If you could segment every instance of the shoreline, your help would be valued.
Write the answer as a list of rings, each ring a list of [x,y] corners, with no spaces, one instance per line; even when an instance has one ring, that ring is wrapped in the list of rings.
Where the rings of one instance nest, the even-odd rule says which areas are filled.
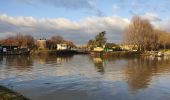
[[[31,100],[18,93],[13,91],[12,90],[5,87],[1,85],[0,86],[0,100]]]

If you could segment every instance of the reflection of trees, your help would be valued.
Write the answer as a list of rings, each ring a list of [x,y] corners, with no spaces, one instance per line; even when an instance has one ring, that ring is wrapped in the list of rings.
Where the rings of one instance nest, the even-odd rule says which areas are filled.
[[[10,55],[8,56],[3,56],[3,61],[7,67],[8,68],[15,68],[19,70],[31,69],[31,67],[33,64],[33,62],[30,56],[26,55]]]
[[[37,62],[38,63],[43,64],[52,63],[50,64],[55,63],[59,63],[70,62],[73,57],[73,55],[65,55],[61,56],[60,54],[60,56],[52,55],[41,55],[37,56],[34,56],[34,58]]]
[[[139,58],[131,60],[129,60],[127,66],[125,70],[125,74],[127,79],[127,82],[129,86],[132,91],[135,90],[145,88],[148,86],[151,80],[151,78],[153,75],[157,75],[157,73],[163,73],[165,71],[170,70],[170,68],[169,63],[170,65],[169,59],[165,59],[153,58],[153,59],[146,57],[142,58]]]
[[[10,69],[14,69],[22,71],[29,70],[31,70],[33,65],[33,61],[37,62],[35,63],[44,64],[51,64],[55,63],[59,64],[57,63],[69,62],[72,58],[74,56],[62,56],[46,55],[36,56],[20,55],[11,55],[7,56],[1,56],[0,59],[0,64],[1,62],[8,67],[5,68]]]
[[[94,63],[94,65],[98,72],[101,72],[99,73],[104,74],[105,70],[105,67],[109,65],[107,64],[109,64],[113,63],[111,64],[115,63],[116,59],[117,60],[127,59],[128,58],[120,57],[114,57],[108,56],[110,57],[106,56],[102,56],[94,55],[93,56],[89,56],[89,60],[93,62],[91,63]],[[128,59],[132,59],[134,57],[129,57]]]
[[[101,72],[99,73],[104,74],[105,70],[104,67],[104,63],[103,58],[99,57],[92,57],[91,60],[93,61],[94,65],[98,72]]]

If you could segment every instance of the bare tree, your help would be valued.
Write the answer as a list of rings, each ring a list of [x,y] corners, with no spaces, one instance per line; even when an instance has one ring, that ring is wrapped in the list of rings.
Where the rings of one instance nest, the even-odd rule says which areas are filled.
[[[128,44],[137,45],[138,47],[138,49],[139,51],[143,51],[151,49],[150,45],[151,45],[153,41],[151,41],[154,35],[156,40],[156,35],[154,33],[153,28],[149,21],[138,16],[134,16],[136,17],[133,17],[132,21],[129,26],[125,29],[124,33],[124,37],[123,37],[127,45]],[[156,41],[155,39],[154,41]]]
[[[35,41],[33,37],[34,36],[28,35],[24,36],[24,37],[26,41],[26,46],[31,49],[33,49],[33,48],[35,45],[34,41],[35,43]]]
[[[49,39],[56,44],[58,43],[62,43],[64,41],[63,37],[56,35],[58,36],[53,36]]]

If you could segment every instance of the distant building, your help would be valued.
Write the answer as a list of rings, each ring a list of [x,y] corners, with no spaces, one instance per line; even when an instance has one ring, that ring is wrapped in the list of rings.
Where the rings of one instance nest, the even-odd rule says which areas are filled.
[[[57,44],[57,50],[70,50],[71,48],[68,44],[62,43],[64,44]]]
[[[96,47],[96,49],[95,47],[93,51],[96,52],[100,52],[104,51],[104,48],[100,47]]]
[[[38,49],[46,49],[46,39],[41,39],[37,40],[37,43]]]

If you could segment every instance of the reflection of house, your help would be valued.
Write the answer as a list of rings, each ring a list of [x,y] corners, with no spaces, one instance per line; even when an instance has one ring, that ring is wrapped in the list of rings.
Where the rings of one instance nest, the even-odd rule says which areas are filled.
[[[97,57],[93,58],[94,64],[98,72],[101,72],[99,73],[103,74],[105,70],[104,69],[104,63],[102,58],[99,57],[95,58]]]
[[[133,51],[137,51],[137,47],[138,49],[137,45],[120,45],[120,48],[123,50]]]
[[[38,42],[37,43],[38,49],[45,49],[46,47],[46,39],[40,39],[36,41]]]
[[[57,44],[57,50],[70,50],[72,48],[67,44]]]

